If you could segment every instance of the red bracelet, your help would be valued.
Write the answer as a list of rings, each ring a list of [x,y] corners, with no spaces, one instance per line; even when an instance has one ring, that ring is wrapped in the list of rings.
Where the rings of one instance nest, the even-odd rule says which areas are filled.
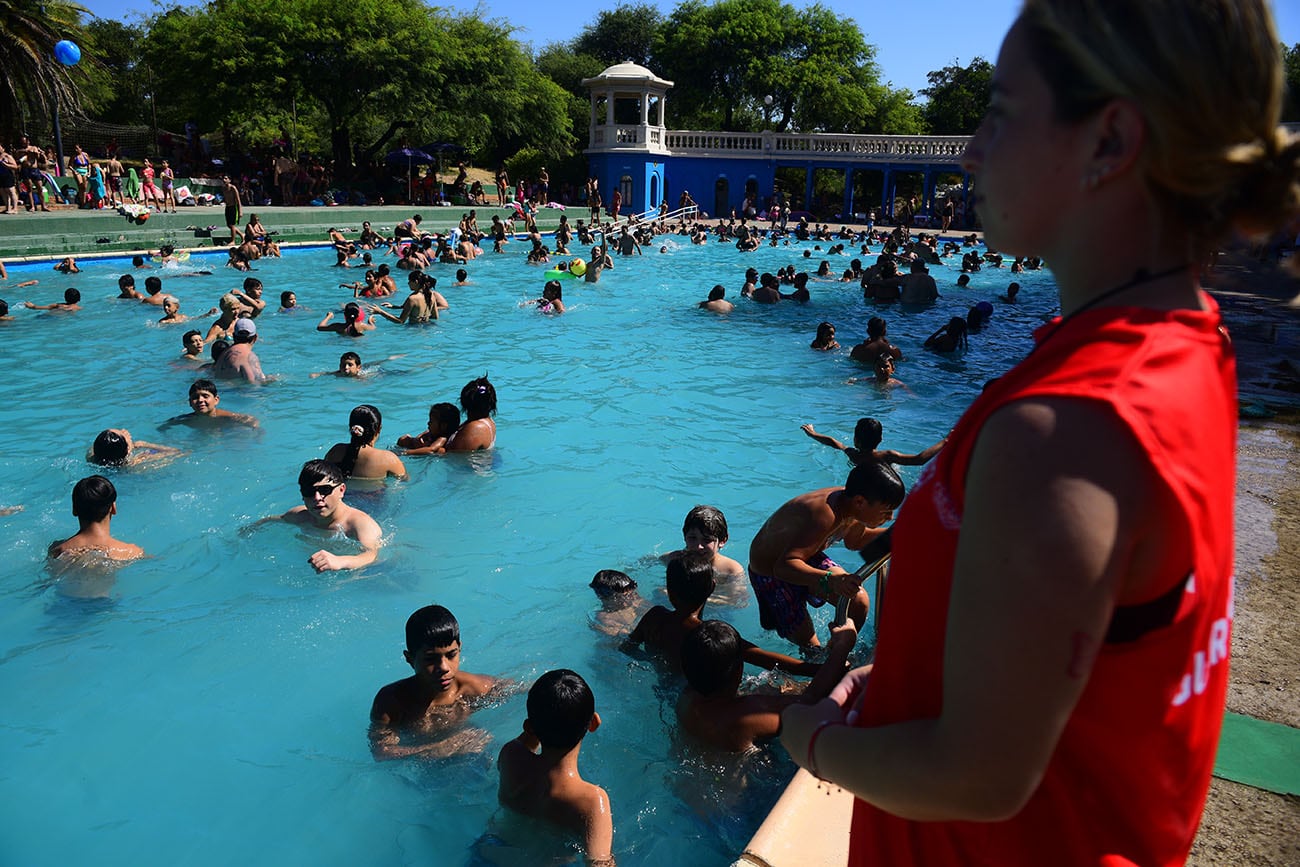
[[[825,780],[819,773],[815,759],[815,747],[818,739],[825,729],[832,726],[843,726],[843,722],[832,720],[824,720],[816,727],[809,740],[807,751],[807,758],[806,767],[813,776],[819,779]]]

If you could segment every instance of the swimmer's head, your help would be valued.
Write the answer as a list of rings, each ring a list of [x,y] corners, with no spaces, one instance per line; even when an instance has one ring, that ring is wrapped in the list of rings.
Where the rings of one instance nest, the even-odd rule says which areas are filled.
[[[361,357],[355,352],[349,351],[343,353],[340,357],[338,371],[341,375],[354,377],[359,375],[361,371]]]
[[[598,571],[594,576],[589,585],[595,592],[597,596],[603,599],[619,594],[631,592],[637,589],[636,581],[622,571],[605,569]]]
[[[132,440],[128,430],[120,429],[106,429],[99,434],[93,442],[90,459],[94,463],[105,466],[119,466],[126,462],[132,447]]]
[[[0,317],[8,315],[9,311],[9,306],[7,301],[0,299]]]
[[[134,289],[135,285],[135,281],[133,275],[129,274],[123,274],[118,279],[119,290]]]
[[[710,291],[708,297],[708,301],[723,300],[725,296],[725,287],[721,284],[716,284]]]
[[[81,299],[81,294],[76,288],[67,288],[64,293],[65,304],[74,305],[79,303]]]
[[[145,279],[145,286],[146,290],[149,295],[156,295],[162,290],[162,282],[160,278],[156,276],[150,276]]]
[[[963,273],[957,278],[956,285],[963,288],[968,286],[970,282],[970,275]]]
[[[824,321],[818,325],[816,336],[817,340],[822,341],[827,341],[832,340],[835,336],[836,330],[834,324]]]
[[[466,269],[461,268],[456,271],[456,278],[457,282],[465,282],[469,276]]]
[[[743,645],[738,632],[731,625],[719,620],[708,620],[686,636],[681,646],[681,668],[690,686],[702,695],[708,696],[733,691],[738,687],[743,670]]]
[[[728,526],[724,514],[716,507],[709,505],[697,505],[688,512],[684,520],[682,531],[684,537],[693,532],[715,539],[721,544],[725,544],[729,538]]]
[[[203,334],[196,330],[188,330],[182,337],[183,346],[188,353],[195,355],[200,353],[204,344]]]
[[[92,475],[77,482],[72,491],[72,512],[82,523],[92,523],[101,521],[113,512],[117,494],[113,482],[101,475]]]
[[[716,587],[716,576],[711,560],[688,557],[680,557],[669,562],[666,568],[666,585],[669,598],[675,609],[682,611],[696,611],[703,606]]]
[[[202,393],[205,393],[211,397],[215,398],[219,396],[218,388],[213,381],[206,379],[197,379],[189,388],[188,394],[191,402]]]
[[[559,280],[550,280],[545,285],[543,291],[543,298],[547,300],[562,300],[562,288]]]
[[[869,340],[874,340],[885,336],[887,332],[887,321],[881,317],[873,317],[868,321],[867,328],[867,335]]]
[[[357,321],[361,318],[362,308],[355,302],[350,302],[345,305],[343,312],[344,318],[347,323],[352,323]]]
[[[447,608],[440,605],[431,605],[420,608],[409,617],[405,627],[406,647],[408,653],[414,653],[423,648],[440,648],[458,645],[461,640],[458,621]]]
[[[214,340],[210,347],[210,355],[213,362],[217,361],[228,351],[231,345],[229,341],[223,338],[219,338]]]
[[[250,276],[243,281],[243,292],[252,294],[255,298],[260,296],[263,290],[263,284],[261,280]]]
[[[1007,294],[1008,299],[1014,300],[1019,292],[1021,288],[1020,284],[1017,282],[1013,282],[1008,285]]]
[[[241,306],[239,299],[232,293],[225,293],[219,300],[219,308],[224,313],[233,313],[239,310]]]
[[[595,731],[600,722],[594,708],[594,695],[582,676],[568,669],[557,669],[542,675],[529,690],[526,703],[527,715],[526,727],[539,741],[543,749],[567,751],[577,746],[588,731]]]
[[[497,406],[497,397],[494,387],[486,375],[471,381],[464,386],[460,394],[460,402],[469,420],[474,420],[487,417],[495,413]]]
[[[175,314],[179,311],[180,305],[179,301],[174,295],[167,295],[163,297],[162,306],[165,313],[170,316]]]
[[[379,410],[374,405],[363,404],[354,408],[349,415],[349,429],[353,443],[367,444],[373,441],[381,431],[382,425],[382,416]]]
[[[893,511],[902,503],[906,493],[904,483],[892,466],[885,462],[871,461],[855,467],[850,471],[843,492],[858,520],[870,527],[877,527],[892,518]]]
[[[132,257],[132,266],[138,268],[144,266],[144,260],[143,256],[137,254]]]
[[[286,309],[290,309],[296,306],[296,294],[292,291],[284,291],[281,293],[280,300],[281,308]]]
[[[880,444],[883,436],[881,423],[873,417],[862,417],[857,422],[854,433],[854,446],[860,451],[874,451]]]
[[[233,342],[236,344],[251,343],[255,341],[257,337],[257,331],[255,323],[252,319],[244,317],[236,320],[233,326]]]
[[[429,430],[434,431],[443,436],[450,436],[460,425],[460,409],[453,404],[445,402],[432,404],[429,413]]]

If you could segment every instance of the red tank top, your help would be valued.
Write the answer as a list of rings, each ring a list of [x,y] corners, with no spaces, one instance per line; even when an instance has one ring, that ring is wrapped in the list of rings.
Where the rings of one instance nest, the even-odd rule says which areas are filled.
[[[1145,865],[1182,865],[1190,849],[1208,788],[1225,703],[1232,596],[1234,470],[1237,419],[1235,362],[1215,305],[1206,298],[1211,310],[1163,312],[1131,308],[1102,308],[1044,326],[1035,336],[1041,345],[1030,357],[993,384],[973,403],[906,500],[895,525],[891,571],[874,668],[864,695],[859,724],[868,727],[939,716],[941,708],[944,640],[955,553],[962,520],[965,476],[980,428],[991,413],[1010,402],[1031,397],[1066,396],[1100,401],[1127,425],[1180,506],[1167,520],[1185,521],[1194,544],[1192,574],[1163,597],[1164,606],[1151,627],[1148,605],[1118,609],[1088,682],[1055,749],[1040,785],[1020,814],[1002,822],[914,822],[897,818],[859,800],[855,802],[850,845],[851,865]]]

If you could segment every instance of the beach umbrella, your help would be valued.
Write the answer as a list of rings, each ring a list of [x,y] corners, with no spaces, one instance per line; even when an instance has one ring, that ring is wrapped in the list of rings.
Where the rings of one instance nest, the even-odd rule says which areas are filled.
[[[435,162],[435,158],[428,153],[421,149],[413,149],[404,147],[387,153],[384,162],[398,164],[406,161],[408,169],[408,201],[411,201],[411,181],[412,167],[416,164],[427,165]]]

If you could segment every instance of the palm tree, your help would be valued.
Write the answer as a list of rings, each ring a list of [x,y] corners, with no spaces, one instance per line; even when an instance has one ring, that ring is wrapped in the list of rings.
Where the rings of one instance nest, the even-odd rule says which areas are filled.
[[[80,94],[67,67],[58,62],[53,54],[54,46],[60,39],[71,38],[79,41],[83,36],[81,16],[89,13],[83,6],[64,0],[0,0],[0,68],[5,71],[0,77],[0,133],[13,134],[21,116],[30,113],[45,116],[57,105],[62,112],[73,114],[80,113]]]

